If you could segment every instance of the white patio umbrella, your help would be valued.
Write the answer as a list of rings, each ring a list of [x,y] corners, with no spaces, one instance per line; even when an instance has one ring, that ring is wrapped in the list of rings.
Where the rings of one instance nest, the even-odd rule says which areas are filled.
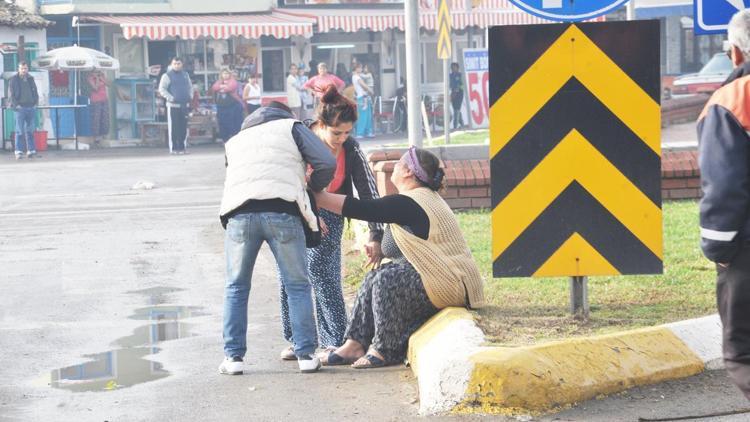
[[[74,45],[70,47],[64,47],[51,50],[40,56],[35,59],[35,66],[42,69],[51,70],[64,70],[68,71],[72,70],[76,72],[76,76],[74,80],[74,104],[77,104],[78,88],[77,74],[78,70],[89,71],[97,69],[104,70],[115,70],[119,69],[120,65],[118,60],[102,52],[92,49]]]

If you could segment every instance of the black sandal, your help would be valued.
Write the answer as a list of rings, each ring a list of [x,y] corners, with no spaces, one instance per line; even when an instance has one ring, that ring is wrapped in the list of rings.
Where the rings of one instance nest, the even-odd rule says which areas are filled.
[[[371,354],[367,354],[363,357],[368,361],[368,364],[355,366],[356,365],[352,364],[352,368],[357,369],[365,369],[378,368],[382,367],[387,366],[386,362],[382,359],[378,358],[378,357]]]
[[[347,359],[335,353],[335,351],[330,351],[327,356],[326,362],[322,362],[324,366],[334,366],[351,365],[354,361],[350,359]]]

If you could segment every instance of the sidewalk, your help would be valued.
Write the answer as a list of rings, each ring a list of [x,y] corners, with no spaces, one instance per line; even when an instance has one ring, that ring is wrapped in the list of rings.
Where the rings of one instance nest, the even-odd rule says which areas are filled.
[[[662,128],[662,149],[693,149],[698,147],[698,141],[696,127],[696,122],[691,122],[689,123],[684,123]]]

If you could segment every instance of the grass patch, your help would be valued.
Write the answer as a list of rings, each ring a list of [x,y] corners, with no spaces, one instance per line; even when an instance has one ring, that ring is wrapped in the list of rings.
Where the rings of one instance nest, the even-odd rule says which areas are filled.
[[[489,131],[485,129],[477,130],[458,131],[450,135],[450,145],[477,144],[485,144],[489,145],[487,141],[489,137]],[[441,146],[446,145],[441,131],[432,133],[436,135],[440,134],[440,136],[433,136],[433,141],[432,146]],[[406,147],[410,145],[407,143],[399,143],[397,144],[389,144],[386,146],[395,147]],[[430,146],[425,135],[423,142],[425,146]]]
[[[715,274],[713,265],[702,256],[699,246],[698,209],[696,201],[673,201],[664,203],[664,239],[665,251],[663,275],[590,277],[588,282],[591,317],[586,321],[577,320],[568,313],[569,278],[492,278],[490,217],[488,212],[467,212],[458,214],[459,221],[486,283],[485,294],[489,305],[479,312],[480,323],[490,342],[510,345],[527,344],[550,339],[597,334],[665,323],[715,313]]]
[[[523,345],[551,339],[598,334],[659,324],[715,313],[715,273],[713,265],[702,256],[699,248],[698,207],[695,201],[664,202],[664,236],[665,254],[663,275],[641,276],[589,277],[590,318],[585,321],[574,319],[568,312],[568,278],[492,278],[490,216],[488,211],[460,212],[457,217],[484,279],[487,306],[479,311],[479,322],[491,343],[509,345]],[[357,287],[365,274],[363,257],[356,254],[347,254],[344,258],[344,282],[351,287]]]

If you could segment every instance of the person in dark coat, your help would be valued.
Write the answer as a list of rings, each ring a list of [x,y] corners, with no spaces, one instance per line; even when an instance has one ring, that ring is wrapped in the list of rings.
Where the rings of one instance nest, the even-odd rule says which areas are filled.
[[[700,204],[700,226],[702,251],[707,258],[716,264],[717,278],[717,303],[722,325],[724,363],[730,376],[746,397],[750,400],[750,134],[750,47],[750,8],[736,13],[728,25],[728,39],[731,46],[729,53],[735,69],[721,88],[714,93],[698,119],[699,151],[699,164],[704,195]]]
[[[29,73],[28,65],[25,61],[21,61],[18,66],[18,73],[9,80],[9,106],[14,111],[15,119],[15,157],[18,161],[23,158],[24,154],[29,158],[33,157],[37,154],[33,134],[35,127],[36,107],[38,104],[39,97],[36,85],[34,79]]]

